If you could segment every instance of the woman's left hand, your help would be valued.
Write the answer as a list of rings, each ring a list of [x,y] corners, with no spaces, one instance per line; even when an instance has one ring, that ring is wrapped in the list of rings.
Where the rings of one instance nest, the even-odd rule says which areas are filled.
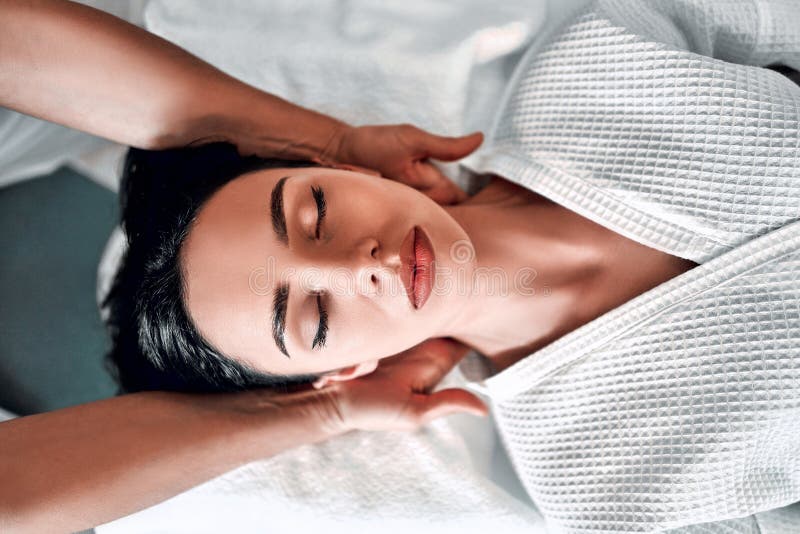
[[[409,124],[393,125],[349,127],[344,129],[329,149],[318,161],[323,164],[342,164],[376,170],[383,176],[405,184],[419,190],[440,204],[451,204],[464,200],[467,194],[435,167],[429,160],[453,161],[463,158],[475,151],[483,141],[483,134],[479,132],[460,137],[437,136]]]

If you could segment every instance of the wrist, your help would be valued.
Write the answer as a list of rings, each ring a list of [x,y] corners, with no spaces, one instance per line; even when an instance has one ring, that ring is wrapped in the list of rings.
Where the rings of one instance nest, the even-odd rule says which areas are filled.
[[[275,96],[241,83],[233,89],[217,93],[218,97],[208,113],[204,114],[196,137],[211,140],[223,140],[235,145],[243,155],[255,155],[265,158],[273,158],[316,161],[322,163],[338,161],[343,139],[350,128],[347,124],[334,118],[293,104]]]
[[[341,122],[330,124],[323,135],[327,137],[322,149],[319,151],[318,155],[312,158],[313,161],[322,165],[327,166],[335,164],[345,164],[352,163],[352,155],[349,151],[349,140],[356,128]]]
[[[288,393],[280,393],[261,388],[238,393],[228,394],[224,405],[227,416],[236,421],[236,425],[245,441],[251,444],[250,455],[253,460],[275,454],[302,445],[324,441],[350,431],[338,410],[338,395],[331,389],[325,388],[321,390],[306,390]]]

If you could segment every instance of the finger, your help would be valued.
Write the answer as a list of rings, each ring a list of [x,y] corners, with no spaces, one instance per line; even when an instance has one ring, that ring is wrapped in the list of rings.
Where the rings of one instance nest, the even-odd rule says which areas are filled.
[[[328,382],[328,381],[327,377],[323,376],[313,382],[312,385],[314,389],[320,389],[326,386]]]
[[[464,201],[468,196],[455,182],[441,172],[436,166],[429,162],[424,161],[420,161],[405,170],[405,182],[419,190],[439,204],[453,204]]]
[[[400,354],[417,355],[426,358],[436,357],[437,358],[451,359],[457,357],[462,357],[469,349],[461,343],[450,338],[440,337],[436,338],[430,338],[405,351]]]
[[[426,364],[419,369],[417,376],[417,383],[421,390],[427,391],[435,387],[469,351],[469,348],[462,344],[453,340],[445,338],[436,338],[425,341],[410,350],[412,358],[421,358]]]
[[[446,205],[456,204],[462,202],[468,198],[467,192],[465,192],[455,184],[449,180],[445,180],[440,183],[436,184],[430,188],[422,191],[424,194],[439,204]]]
[[[430,338],[398,354],[398,356],[415,357],[428,360],[434,358],[457,362],[465,356],[469,351],[469,347],[451,338],[440,337],[438,338]]]
[[[485,416],[489,414],[489,409],[482,400],[475,395],[459,388],[450,388],[441,390],[429,395],[416,395],[412,401],[413,415],[420,425],[424,425],[437,418],[457,413],[467,413],[478,416]]]
[[[460,361],[471,350],[466,345],[451,338],[445,338],[432,338],[427,340],[418,346],[422,348],[435,356],[443,359],[450,364],[454,365]]]
[[[483,143],[483,135],[480,131],[461,137],[447,137],[434,135],[423,131],[420,133],[424,136],[420,145],[423,152],[423,157],[427,157],[444,161],[453,161],[465,157],[476,150]]]

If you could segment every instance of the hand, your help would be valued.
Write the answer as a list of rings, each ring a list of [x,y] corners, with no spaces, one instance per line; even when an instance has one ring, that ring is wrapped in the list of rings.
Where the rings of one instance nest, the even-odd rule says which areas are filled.
[[[441,204],[451,204],[465,200],[468,195],[430,163],[429,158],[445,161],[454,161],[465,157],[476,150],[484,139],[480,132],[461,137],[448,137],[433,135],[413,126],[399,125],[350,127],[343,129],[331,149],[330,159],[337,162],[376,170],[383,176],[400,182],[419,190]],[[318,161],[324,164],[331,164],[324,155]]]
[[[478,397],[460,388],[450,388],[430,393],[441,380],[468,352],[468,348],[462,344],[448,339],[440,338],[427,341],[404,352],[381,361],[374,372],[360,377],[323,386],[320,392],[328,391],[333,413],[344,431],[353,430],[415,430],[436,418],[456,413],[468,413],[484,416],[488,414],[488,409]]]

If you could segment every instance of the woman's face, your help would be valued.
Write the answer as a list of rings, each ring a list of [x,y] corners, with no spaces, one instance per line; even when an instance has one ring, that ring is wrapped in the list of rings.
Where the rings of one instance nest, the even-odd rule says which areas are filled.
[[[440,332],[451,316],[458,295],[451,288],[456,276],[470,275],[473,263],[457,263],[450,255],[451,247],[470,243],[464,230],[442,207],[414,189],[389,180],[347,171],[311,167],[257,171],[234,179],[213,195],[201,208],[181,250],[181,263],[184,275],[186,308],[201,335],[221,352],[259,370],[280,374],[322,373],[397,354]]]

